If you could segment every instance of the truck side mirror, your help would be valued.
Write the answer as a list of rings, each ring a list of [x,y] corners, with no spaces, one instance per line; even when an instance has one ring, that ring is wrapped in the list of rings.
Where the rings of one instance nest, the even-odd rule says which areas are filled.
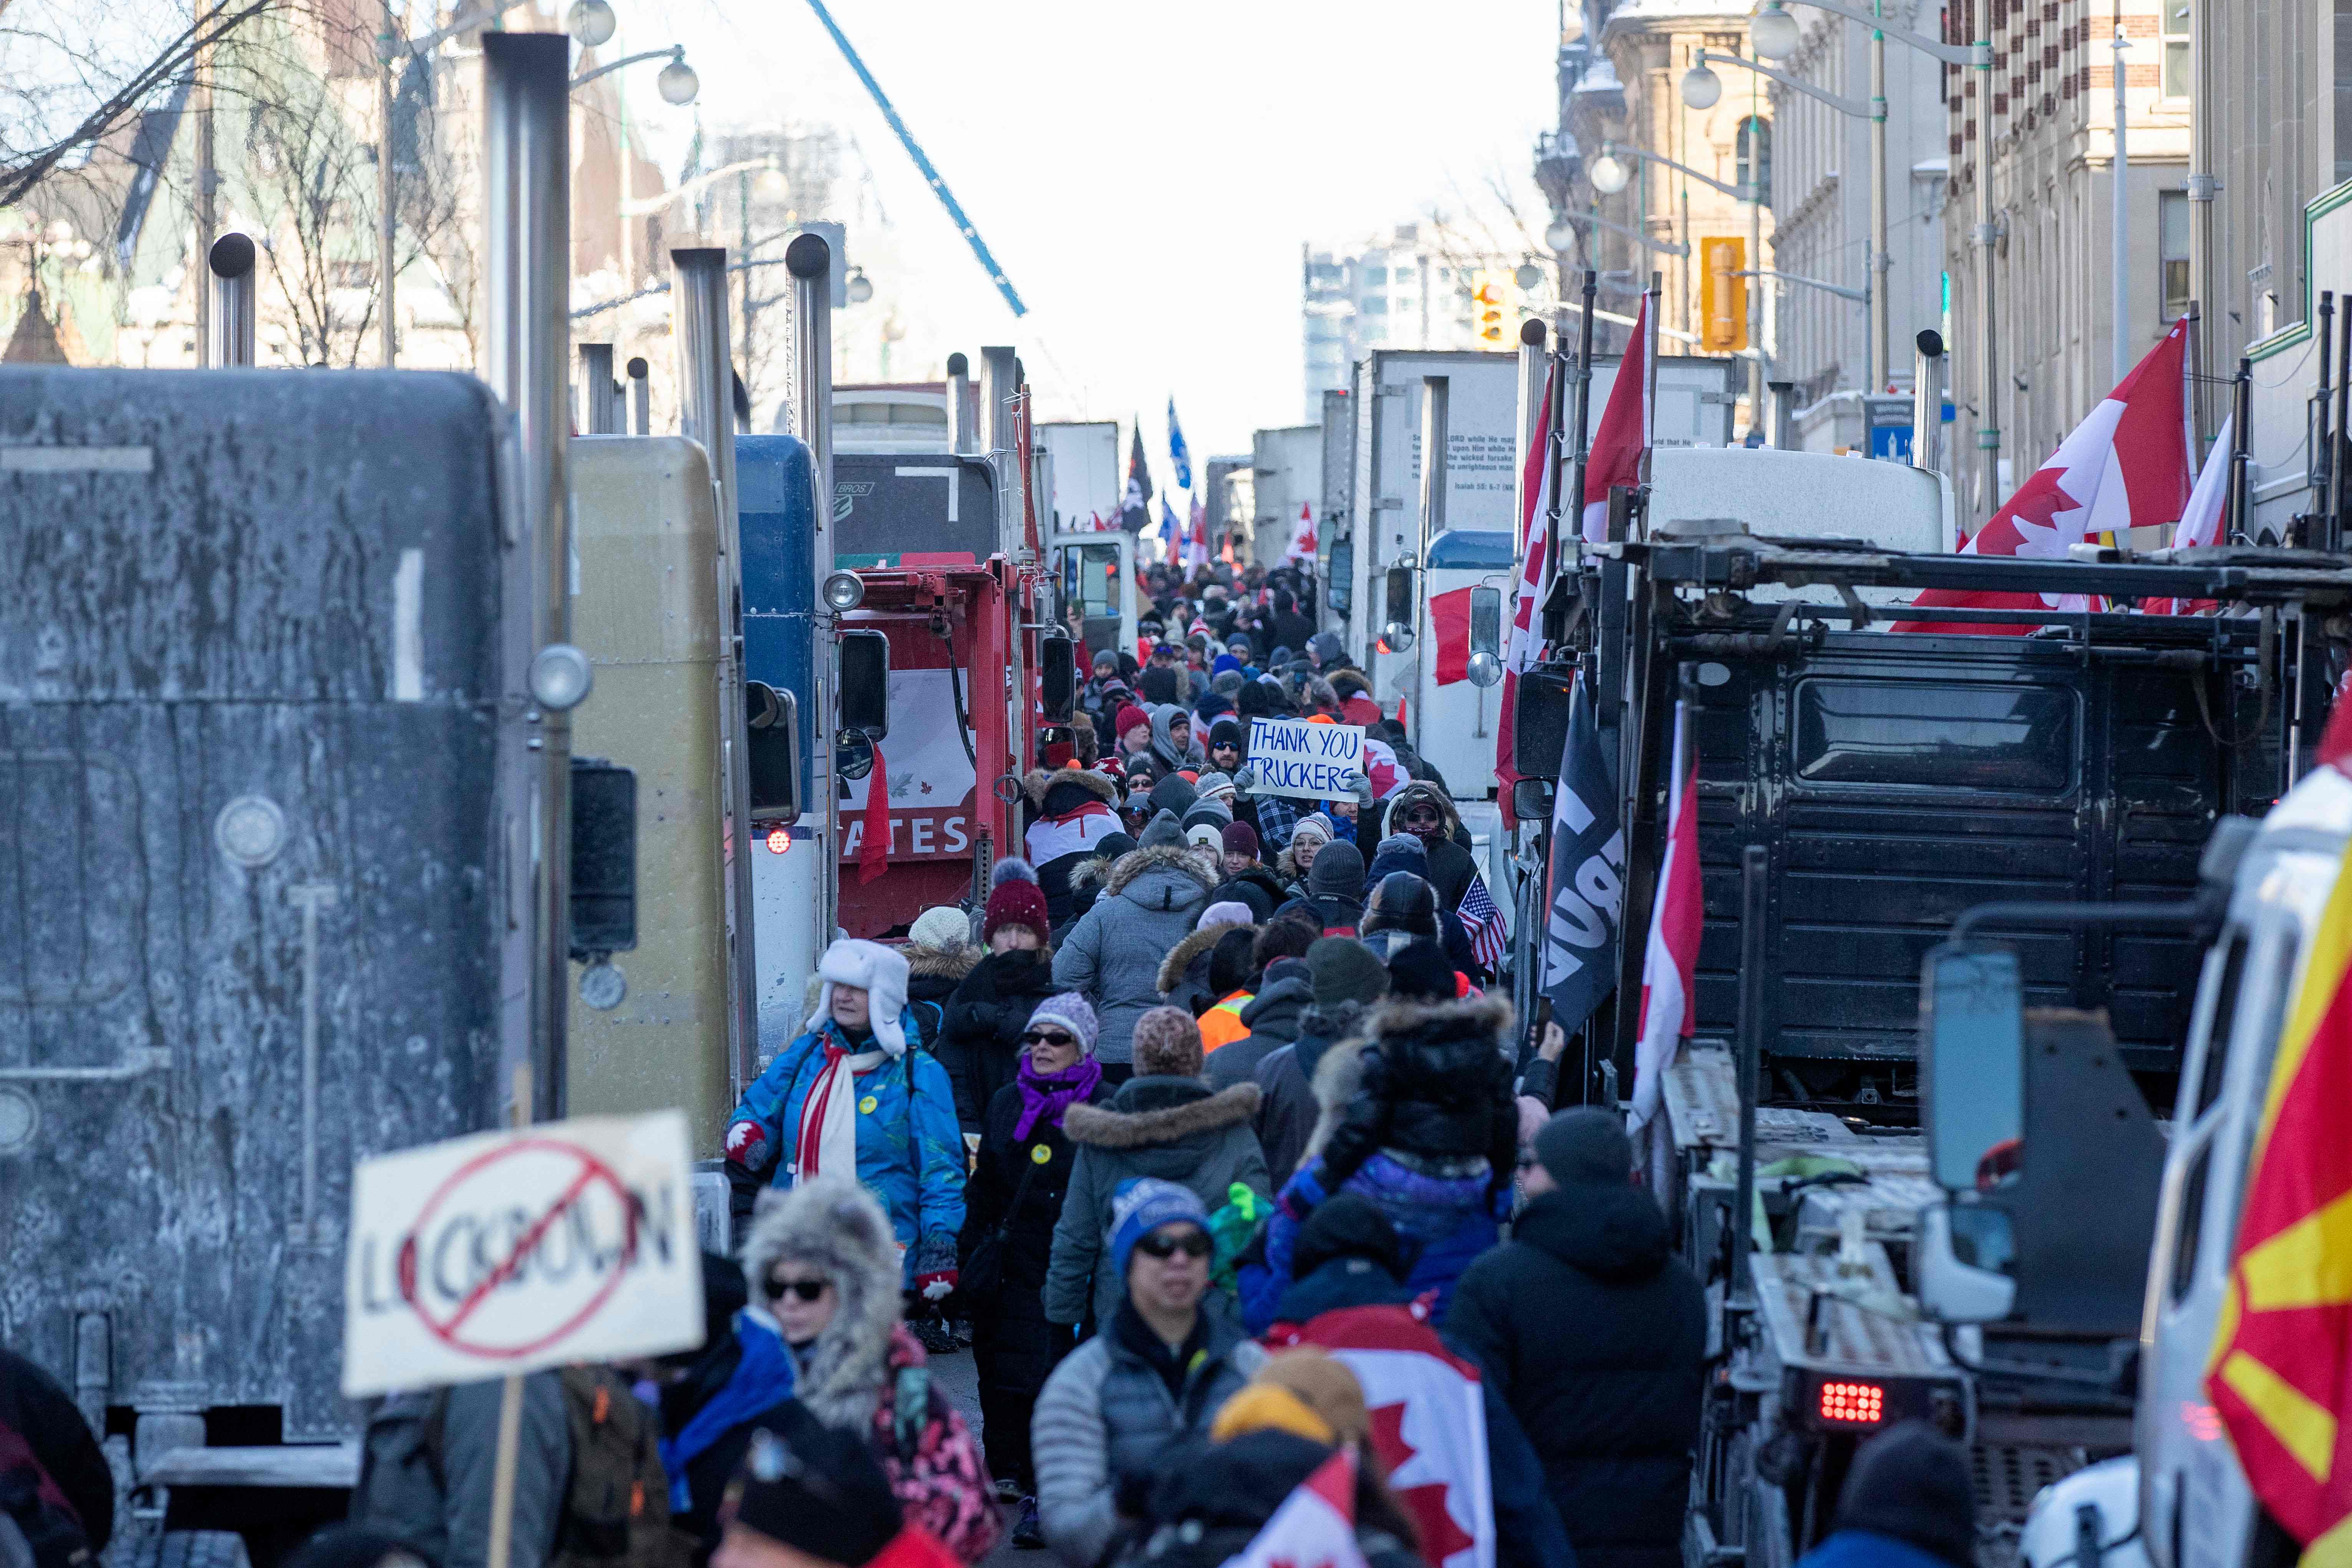
[[[2017,953],[2007,947],[1945,942],[1932,949],[1923,962],[1921,994],[1921,1076],[1931,1175],[1947,1191],[1973,1194],[1987,1156],[2003,1157],[2014,1152],[2022,1132],[2022,988]]]
[[[1485,689],[1498,683],[1504,674],[1501,657],[1502,595],[1496,587],[1481,585],[1471,589],[1469,617],[1469,649],[1466,677],[1473,685]]]
[[[1549,822],[1552,808],[1552,790],[1549,781],[1538,778],[1519,778],[1512,785],[1512,811],[1521,822]]]
[[[747,681],[747,737],[751,821],[794,821],[801,816],[802,753],[795,693],[773,689],[761,681]]]
[[[878,631],[849,631],[839,638],[839,727],[844,731],[857,730],[877,743],[888,733],[888,700],[889,649],[887,637]]]
[[[570,763],[571,804],[570,892],[571,958],[591,963],[612,952],[634,950],[636,944],[636,780],[633,770],[598,758],[573,756]]]
[[[1415,640],[1414,619],[1413,570],[1407,566],[1394,566],[1387,571],[1385,578],[1385,615],[1381,637],[1391,653],[1401,653],[1410,650]]]
[[[1048,636],[1041,641],[1040,676],[1043,718],[1048,724],[1068,724],[1074,716],[1076,689],[1076,645],[1069,637]]]

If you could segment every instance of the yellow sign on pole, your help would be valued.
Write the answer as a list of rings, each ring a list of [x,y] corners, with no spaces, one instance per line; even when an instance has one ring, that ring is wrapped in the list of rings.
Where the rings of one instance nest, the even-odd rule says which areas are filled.
[[[1747,269],[1745,239],[1737,236],[1700,239],[1701,278],[1701,349],[1715,353],[1738,353],[1748,348],[1748,279],[1739,275]]]

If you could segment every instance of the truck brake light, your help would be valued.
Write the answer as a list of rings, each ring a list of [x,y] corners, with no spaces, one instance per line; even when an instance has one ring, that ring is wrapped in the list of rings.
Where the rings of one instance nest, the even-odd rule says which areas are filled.
[[[789,851],[792,840],[789,827],[780,826],[772,828],[766,836],[765,841],[767,848],[772,854],[782,855]]]
[[[1884,1414],[1884,1388],[1876,1384],[1854,1382],[1827,1382],[1821,1386],[1819,1410],[1822,1419],[1856,1425],[1875,1425],[1881,1421]]]

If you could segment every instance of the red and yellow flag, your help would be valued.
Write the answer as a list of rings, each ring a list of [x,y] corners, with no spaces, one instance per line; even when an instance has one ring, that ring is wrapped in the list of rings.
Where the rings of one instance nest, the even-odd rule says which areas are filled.
[[[2315,1568],[2352,1565],[2352,1137],[2346,1136],[2344,1110],[2352,1104],[2352,857],[2347,857],[2327,904],[2281,1039],[2253,1149],[2242,1223],[2206,1383],[2256,1496],[2306,1548],[2303,1562]]]

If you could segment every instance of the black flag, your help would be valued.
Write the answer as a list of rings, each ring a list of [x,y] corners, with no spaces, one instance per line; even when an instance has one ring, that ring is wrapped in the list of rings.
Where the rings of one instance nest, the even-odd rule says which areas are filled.
[[[1551,1002],[1555,1019],[1571,1035],[1614,988],[1618,966],[1624,851],[1615,783],[1600,737],[1594,706],[1580,676],[1573,689],[1555,800],[1541,988]]]
[[[1125,494],[1121,505],[1121,525],[1129,533],[1139,534],[1150,523],[1149,504],[1153,492],[1141,438],[1139,416],[1133,427],[1129,466]]]

